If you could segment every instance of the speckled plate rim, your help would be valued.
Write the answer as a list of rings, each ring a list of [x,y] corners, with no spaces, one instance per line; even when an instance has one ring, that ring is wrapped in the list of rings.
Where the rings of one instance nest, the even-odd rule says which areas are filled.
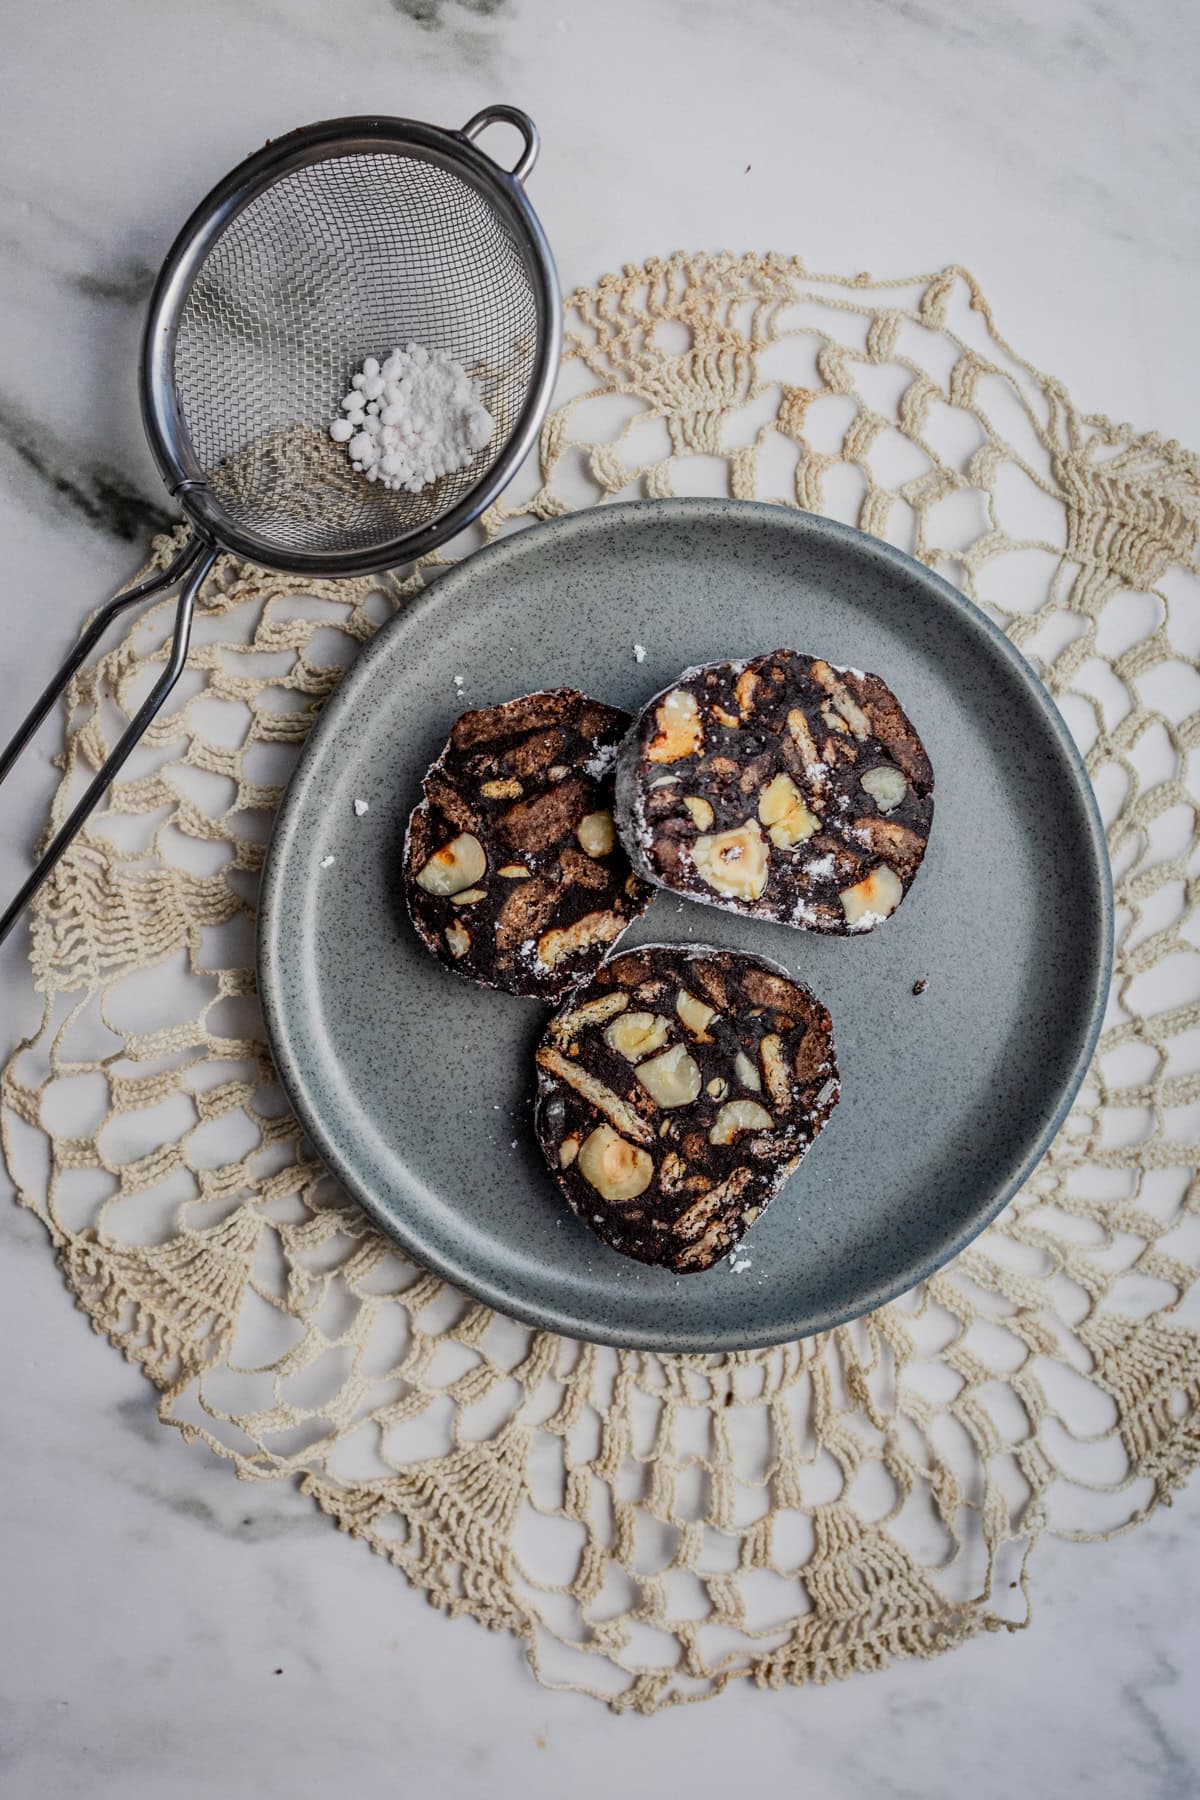
[[[661,1354],[704,1354],[756,1349],[797,1340],[861,1317],[914,1288],[961,1253],[998,1215],[1035,1169],[1060,1129],[1090,1066],[1100,1034],[1111,987],[1114,933],[1114,898],[1105,827],[1081,754],[1060,711],[1029,663],[983,610],[942,577],[897,548],[834,519],[766,503],[693,497],[596,506],[521,530],[463,559],[435,581],[426,593],[388,619],[341,680],[310,734],[277,814],[265,862],[257,927],[258,989],[272,1055],[285,1095],[322,1161],[385,1233],[418,1262],[460,1290],[525,1324],[588,1341]],[[1093,967],[1088,1018],[1055,1108],[1013,1174],[931,1252],[905,1261],[890,1280],[865,1287],[853,1306],[812,1313],[799,1328],[764,1334],[715,1329],[702,1341],[672,1342],[653,1330],[610,1332],[595,1320],[583,1322],[553,1307],[524,1305],[504,1288],[432,1249],[363,1186],[309,1091],[276,974],[287,865],[314,775],[342,716],[354,707],[376,660],[390,655],[393,635],[419,626],[425,615],[454,603],[462,589],[505,577],[544,538],[573,539],[618,533],[631,524],[639,528],[656,512],[681,521],[734,520],[754,528],[837,541],[849,552],[906,581],[921,583],[934,601],[956,615],[959,625],[989,641],[1047,727],[1073,783],[1093,858],[1092,879],[1086,887],[1098,908],[1100,952]]]

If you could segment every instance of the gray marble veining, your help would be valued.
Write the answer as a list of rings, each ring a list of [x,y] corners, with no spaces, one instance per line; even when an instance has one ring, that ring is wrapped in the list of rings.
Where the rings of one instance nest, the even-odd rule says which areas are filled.
[[[0,453],[7,452],[18,470],[13,484],[23,476],[37,491],[37,498],[54,509],[76,513],[85,525],[140,548],[155,533],[171,529],[178,519],[158,497],[139,490],[119,469],[104,461],[81,460],[72,445],[57,433],[53,425],[33,415],[0,391]]]

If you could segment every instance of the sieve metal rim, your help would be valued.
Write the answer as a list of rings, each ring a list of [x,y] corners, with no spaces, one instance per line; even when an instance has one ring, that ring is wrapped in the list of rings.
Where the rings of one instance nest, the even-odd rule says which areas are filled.
[[[531,121],[514,107],[486,107],[457,132],[400,117],[352,116],[317,122],[269,142],[233,169],[196,207],[168,251],[150,300],[142,346],[139,392],[144,429],[161,477],[202,539],[254,562],[289,572],[326,577],[372,574],[426,556],[476,520],[507,484],[533,444],[550,403],[561,351],[562,309],[555,264],[543,228],[524,191],[523,180],[537,154],[537,133]],[[377,546],[336,552],[284,547],[231,519],[212,494],[193,449],[174,378],[174,351],[183,306],[204,260],[228,225],[256,198],[293,170],[333,158],[367,153],[403,155],[430,162],[470,183],[505,219],[526,256],[539,321],[532,381],[519,417],[496,461],[447,513],[419,530],[403,532]],[[513,123],[525,138],[525,151],[511,173],[474,145],[471,137],[492,122]]]

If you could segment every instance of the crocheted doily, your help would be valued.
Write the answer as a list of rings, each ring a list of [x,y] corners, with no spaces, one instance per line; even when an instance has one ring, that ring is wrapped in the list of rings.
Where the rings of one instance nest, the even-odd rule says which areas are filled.
[[[1200,956],[1194,944],[1199,833],[1188,759],[1200,739],[1196,586],[1200,466],[1178,445],[1086,413],[1002,342],[977,284],[960,268],[908,281],[827,278],[783,257],[678,256],[612,276],[570,297],[559,402],[542,431],[539,467],[483,520],[485,537],[609,498],[716,492],[836,514],[902,546],[992,610],[1055,694],[1084,749],[1108,824],[1118,903],[1118,950],[1111,1003],[1096,1063],[1062,1133],[1024,1192],[968,1251],[909,1297],[824,1336],[763,1352],[679,1359],[609,1351],[529,1330],[479,1307],[401,1258],[315,1162],[275,1085],[254,995],[252,917],[270,819],[298,750],[343,667],[384,618],[436,572],[436,559],[402,579],[310,583],[223,560],[203,593],[195,642],[178,696],[33,910],[31,963],[46,1015],[3,1073],[3,1144],[22,1203],[40,1215],[78,1305],[161,1389],[161,1416],[259,1482],[295,1477],[330,1518],[386,1556],[437,1604],[520,1636],[539,1675],[647,1713],[748,1677],[772,1687],[871,1669],[898,1655],[930,1655],[1028,1616],[1031,1550],[1042,1534],[1105,1535],[1147,1517],[1200,1456],[1200,1337],[1190,1296],[1200,1257],[1196,1109],[1200,1096]],[[172,615],[165,600],[73,684],[54,820],[152,681]]]

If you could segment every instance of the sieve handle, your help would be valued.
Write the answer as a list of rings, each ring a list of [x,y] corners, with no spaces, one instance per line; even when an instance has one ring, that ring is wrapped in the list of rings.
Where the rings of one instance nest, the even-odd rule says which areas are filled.
[[[510,173],[517,181],[523,182],[535,165],[540,150],[540,136],[532,119],[518,108],[505,104],[497,104],[480,109],[466,124],[459,135],[472,141],[493,123],[506,123],[512,125],[521,135],[524,141],[524,150]]]
[[[0,943],[8,935],[22,911],[52,870],[101,798],[176,682],[185,664],[196,595],[216,560],[217,551],[194,537],[182,548],[167,569],[120,594],[101,608],[81,637],[70,656],[39,699],[0,758],[0,781],[7,774],[36,728],[113,617],[125,607],[182,581],[170,651],[165,669],[118,742],[10,904],[0,916]]]

